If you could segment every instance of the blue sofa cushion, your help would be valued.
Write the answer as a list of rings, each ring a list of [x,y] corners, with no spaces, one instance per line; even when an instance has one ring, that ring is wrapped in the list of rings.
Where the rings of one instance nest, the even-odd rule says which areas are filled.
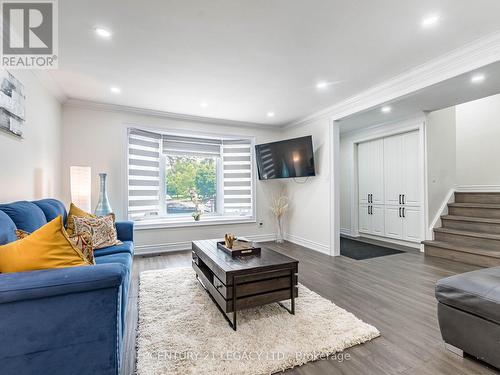
[[[132,264],[133,257],[131,253],[125,252],[126,253],[121,253],[105,255],[100,256],[95,253],[95,261],[97,265],[115,263],[121,264],[125,266],[125,274],[123,278],[122,285],[122,304],[121,311],[122,325],[122,329],[124,329],[125,323],[125,319],[126,307],[128,299],[128,293],[129,289]]]
[[[123,241],[123,243],[118,245],[103,248],[94,250],[94,256],[102,256],[111,254],[124,253],[128,253],[133,255],[134,250],[134,246],[133,242],[129,241]]]
[[[3,245],[11,242],[16,240],[17,238],[15,233],[16,227],[14,223],[7,214],[2,211],[0,211],[0,245]]]
[[[133,241],[133,235],[134,223],[130,221],[118,221],[114,224],[116,225],[118,239],[122,241]]]
[[[63,222],[66,223],[67,217],[67,213],[64,204],[58,200],[54,199],[44,199],[32,202],[40,208],[43,212],[46,218],[47,222],[51,221],[58,216],[63,216]]]
[[[6,213],[13,221],[18,229],[31,233],[35,231],[47,223],[47,220],[42,210],[36,204],[26,201],[20,201],[7,204],[0,204],[0,210]]]

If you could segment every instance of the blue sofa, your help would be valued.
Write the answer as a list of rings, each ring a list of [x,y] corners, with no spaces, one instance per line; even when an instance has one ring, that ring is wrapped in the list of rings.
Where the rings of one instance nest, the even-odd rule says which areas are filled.
[[[133,222],[117,222],[116,226],[121,245],[94,250],[96,266],[88,266],[15,273],[0,274],[0,375],[29,375],[40,374],[63,375],[116,375],[120,373],[126,308],[134,248],[133,241]],[[64,205],[56,199],[44,199],[32,202],[23,201],[0,205],[0,245],[16,240],[15,228],[32,232],[61,214],[66,221],[67,215]]]

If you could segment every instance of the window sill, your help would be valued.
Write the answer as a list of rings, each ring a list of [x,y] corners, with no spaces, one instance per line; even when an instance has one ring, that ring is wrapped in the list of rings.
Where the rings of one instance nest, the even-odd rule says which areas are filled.
[[[163,219],[143,221],[135,221],[134,226],[135,230],[146,230],[153,229],[172,228],[195,227],[203,226],[222,225],[247,224],[256,223],[256,219],[253,217],[223,217],[225,218],[217,217],[202,217],[200,221],[196,221],[191,217],[185,217],[187,218]]]

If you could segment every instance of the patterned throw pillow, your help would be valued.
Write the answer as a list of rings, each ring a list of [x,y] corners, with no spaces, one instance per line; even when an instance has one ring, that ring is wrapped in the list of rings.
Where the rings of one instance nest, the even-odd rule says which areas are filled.
[[[16,236],[18,240],[22,239],[32,234],[23,230],[17,229],[15,231]]]
[[[90,263],[95,264],[93,252],[94,248],[93,247],[92,238],[91,234],[87,232],[76,234],[72,236],[69,236],[69,239],[75,247],[76,247],[81,251],[84,256]]]
[[[115,214],[110,214],[102,217],[73,217],[74,229],[74,234],[79,234],[85,232],[90,233],[92,237],[92,244],[94,249],[98,249],[123,243],[117,239],[117,233],[115,225]]]
[[[69,241],[71,241],[72,245],[79,249],[82,253],[87,261],[90,263],[95,264],[93,253],[92,238],[91,234],[86,232],[82,232],[84,233],[77,234],[73,236],[68,236]],[[24,238],[28,237],[31,233],[18,229],[16,229],[15,232],[18,240],[24,239]]]
[[[96,216],[81,209],[72,203],[70,205],[70,209],[68,213],[66,228],[67,233],[71,236],[73,236],[74,232],[74,217],[90,217],[95,218]]]

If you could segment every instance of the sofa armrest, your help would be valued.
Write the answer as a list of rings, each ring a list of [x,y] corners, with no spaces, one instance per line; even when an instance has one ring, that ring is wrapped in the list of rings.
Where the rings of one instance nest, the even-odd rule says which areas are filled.
[[[119,287],[126,273],[125,267],[120,264],[101,264],[103,265],[73,267],[35,271],[0,274],[0,304],[17,301],[34,299],[100,289],[115,287]]]
[[[134,223],[131,221],[117,221],[116,223],[117,235],[118,239],[122,241],[133,241],[133,235]]]
[[[100,265],[6,274],[0,274],[0,341],[6,345],[0,345],[0,371],[2,375],[28,375],[41,373],[55,375],[77,374],[82,375],[119,375],[122,349],[121,302],[121,282],[125,272],[124,266],[117,264],[104,264]]]

